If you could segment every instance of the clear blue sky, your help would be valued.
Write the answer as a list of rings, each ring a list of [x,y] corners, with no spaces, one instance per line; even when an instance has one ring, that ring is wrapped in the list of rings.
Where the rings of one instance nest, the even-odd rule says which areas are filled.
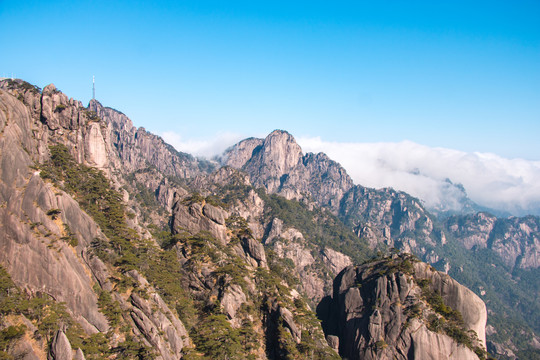
[[[96,75],[96,92],[98,100],[127,114],[136,124],[154,132],[174,131],[185,139],[202,138],[226,131],[246,136],[263,136],[276,128],[286,129],[296,136],[321,136],[325,141],[369,142],[410,140],[421,144],[471,151],[491,152],[504,156],[540,160],[540,1],[534,1],[119,1],[26,1],[0,0],[0,76],[16,76],[42,87],[52,82],[63,92],[87,104],[92,94],[92,76]]]

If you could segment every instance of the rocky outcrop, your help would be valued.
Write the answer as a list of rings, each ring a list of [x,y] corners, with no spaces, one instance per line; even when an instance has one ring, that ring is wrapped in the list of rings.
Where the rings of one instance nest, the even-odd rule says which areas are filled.
[[[229,148],[225,151],[220,160],[220,162],[224,165],[230,166],[238,169],[243,167],[254,155],[254,151],[260,147],[265,140],[253,138],[248,138]]]
[[[50,346],[50,350],[47,359],[50,360],[72,360],[73,358],[72,349],[68,339],[63,331],[58,330],[55,334]]]
[[[221,300],[221,304],[225,313],[232,321],[232,325],[239,328],[242,324],[238,321],[237,314],[238,311],[242,305],[247,302],[247,298],[240,285],[234,284],[226,288],[223,294]]]
[[[252,184],[256,187],[265,186],[271,194],[275,192],[281,187],[284,180],[289,173],[298,163],[302,156],[301,148],[296,143],[291,135],[284,131],[276,130],[266,137],[262,145],[254,150],[252,157],[245,163],[244,168],[250,175]]]
[[[336,276],[340,272],[346,267],[352,265],[352,262],[349,256],[345,255],[330,248],[326,247],[322,251],[322,257],[324,264],[328,266],[333,275]]]
[[[140,332],[152,347],[156,349],[164,360],[171,360],[180,358],[184,347],[190,344],[189,336],[183,324],[172,312],[159,295],[137,271],[133,270],[128,273],[133,279],[137,281],[139,288],[147,294],[147,300],[136,293],[131,293],[130,300],[132,306],[130,314],[132,319],[136,325],[136,329]]]
[[[463,321],[467,329],[473,330],[477,334],[478,338],[485,347],[486,341],[486,330],[487,312],[484,302],[475,294],[470,290],[459,283],[446,274],[436,271],[431,267],[424,263],[418,262],[414,264],[414,275],[416,279],[428,280],[430,288],[441,296],[445,304],[455,310],[459,311],[463,317]]]
[[[388,189],[375,190],[358,186],[356,186],[342,198],[339,213],[344,222],[352,226],[354,230],[360,238],[366,238],[372,247],[382,242],[391,247],[395,247],[422,256],[426,255],[429,249],[442,242],[442,232],[436,230],[431,216],[416,199],[404,193]]]
[[[254,260],[254,263],[251,265],[263,267],[267,267],[266,253],[265,253],[263,245],[259,242],[250,237],[244,237],[242,240],[242,246],[248,258]]]
[[[344,269],[335,279],[333,297],[322,302],[318,310],[324,320],[323,325],[328,338],[334,346],[339,346],[340,356],[351,359],[478,359],[478,355],[472,349],[481,352],[485,341],[486,308],[482,301],[469,290],[459,284],[446,275],[432,270],[426,263],[413,263],[413,259],[406,255],[394,256],[357,267],[351,266]],[[454,324],[449,317],[438,312],[442,308],[435,308],[428,295],[439,293],[446,307],[460,310],[463,317],[463,325]],[[456,339],[448,335],[450,324],[462,334],[468,334],[468,330],[474,331],[480,339],[480,343],[474,335],[459,343]]]
[[[184,204],[183,200],[178,200],[173,207],[172,224],[173,233],[179,233],[183,230],[193,234],[199,233],[202,231],[208,231],[217,239],[224,244],[227,242],[227,229],[225,225],[225,219],[229,215],[223,210],[208,204],[203,204],[196,202],[189,204]]]
[[[264,186],[269,193],[277,193],[289,199],[303,199],[307,196],[313,198],[320,206],[328,206],[335,211],[339,203],[339,199],[353,186],[352,181],[343,168],[323,154],[309,154],[303,155],[300,147],[289,133],[281,130],[275,130],[264,139],[247,139],[227,150],[222,157],[222,162],[227,165],[245,170],[250,176],[251,181],[255,187]]]

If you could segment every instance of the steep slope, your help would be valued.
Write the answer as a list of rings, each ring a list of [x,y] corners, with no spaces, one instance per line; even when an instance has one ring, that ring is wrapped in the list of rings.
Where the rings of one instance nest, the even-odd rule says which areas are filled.
[[[159,137],[148,132],[143,128],[135,128],[129,118],[119,111],[102,106],[98,101],[93,99],[89,102],[88,111],[93,112],[98,118],[103,120],[107,125],[105,137],[110,145],[110,150],[114,151],[116,163],[112,166],[116,169],[120,169],[124,172],[129,173],[152,166],[161,174],[165,176],[175,176],[181,178],[191,178],[212,171],[215,165],[205,160],[197,159],[190,155],[176,151],[173,147],[166,143]]]
[[[0,151],[1,157],[0,188],[1,246],[0,263],[9,274],[2,277],[1,303],[13,305],[2,307],[2,328],[21,324],[21,334],[1,350],[3,356],[8,349],[12,356],[35,358],[48,350],[51,358],[81,356],[81,347],[87,358],[132,358],[139,355],[167,359],[179,358],[184,346],[190,343],[183,325],[150,285],[144,290],[149,300],[137,301],[134,287],[141,288],[130,277],[144,283],[143,279],[111,260],[96,248],[97,244],[124,244],[123,255],[141,239],[135,230],[128,229],[121,197],[101,172],[78,162],[104,167],[110,164],[107,143],[96,139],[103,139],[104,124],[90,114],[76,101],[70,100],[50,85],[42,92],[27,83],[7,81],[0,84],[10,92],[0,90]],[[71,151],[65,146],[56,143],[71,144]],[[70,343],[80,348],[76,353]],[[125,280],[130,285],[118,285]],[[29,335],[26,330],[36,330]]]
[[[319,322],[295,287],[299,282],[284,257],[276,256],[253,236],[248,223],[258,230],[264,225],[254,220],[257,210],[251,203],[264,204],[254,191],[235,199],[234,206],[225,207],[192,191],[199,184],[214,184],[227,177],[226,170],[207,177],[187,178],[206,173],[211,165],[174,151],[160,139],[140,129],[135,130],[125,115],[92,102],[90,111],[49,85],[42,91],[22,81],[2,81],[0,93],[0,215],[3,220],[0,229],[0,307],[1,357],[40,358],[134,359],[223,358],[247,359],[282,358],[337,358],[337,354],[327,345]],[[337,257],[329,249],[325,254],[329,259]],[[332,263],[335,272],[340,266]]]
[[[484,303],[473,293],[453,280],[449,276],[430,269],[429,265],[419,262],[409,255],[395,255],[359,266],[345,268],[335,280],[333,297],[320,305],[319,311],[323,312],[325,330],[343,357],[349,359],[483,359],[487,356],[483,346],[485,342],[485,326],[487,315]]]

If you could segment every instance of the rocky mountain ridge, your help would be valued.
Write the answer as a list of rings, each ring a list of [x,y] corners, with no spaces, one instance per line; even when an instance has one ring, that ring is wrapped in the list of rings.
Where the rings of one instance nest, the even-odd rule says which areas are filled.
[[[0,81],[1,114],[2,202],[2,246],[6,250],[0,260],[15,282],[4,295],[17,294],[32,301],[43,298],[66,303],[65,328],[42,330],[41,351],[46,346],[66,348],[62,333],[67,337],[71,347],[83,349],[85,358],[192,358],[228,356],[231,352],[242,358],[335,358],[335,338],[325,338],[311,308],[331,292],[333,278],[345,267],[367,260],[380,243],[410,250],[437,264],[442,256],[434,251],[446,241],[444,230],[416,199],[389,189],[382,191],[354,186],[344,170],[324,154],[302,154],[291,135],[277,131],[266,140],[249,139],[239,144],[233,157],[230,152],[223,157],[229,165],[210,173],[214,165],[175,151],[158,137],[133,127],[126,115],[92,101],[87,109],[49,85],[42,92],[27,83]],[[6,331],[19,322],[42,324],[28,308],[9,312],[3,325]],[[19,343],[38,354],[39,350],[27,333]],[[109,334],[99,349],[89,347],[90,338],[95,343],[102,334]],[[16,263],[25,259],[27,252],[36,257],[29,264]],[[92,180],[87,186],[75,185],[84,178]],[[79,274],[80,279],[72,282],[71,273]],[[88,293],[77,298],[79,287]],[[72,356],[80,356],[81,351],[72,351]]]
[[[536,348],[537,315],[540,309],[538,300],[540,285],[534,274],[538,271],[538,217],[531,216],[522,218],[499,218],[482,212],[468,215],[456,215],[439,219],[427,211],[421,202],[407,194],[389,189],[372,189],[353,184],[343,168],[322,154],[302,154],[292,143],[295,139],[284,131],[276,130],[265,139],[248,139],[228,149],[221,158],[222,163],[246,171],[251,178],[268,191],[315,206],[322,206],[333,212],[346,224],[351,227],[359,238],[367,240],[372,248],[383,246],[395,247],[415,254],[423,260],[464,281],[480,295],[490,299],[490,305],[497,316],[522,318],[516,321],[529,324],[520,332],[528,334],[529,346]],[[294,161],[290,161],[288,166],[280,166],[279,183],[268,170],[277,161],[284,148],[295,149]],[[479,271],[467,265],[477,262],[479,268],[498,267],[492,272]],[[507,288],[508,296],[500,297],[500,286]],[[497,267],[494,259],[501,259],[503,266]],[[488,217],[492,223],[489,227],[483,224]],[[521,307],[520,313],[514,313],[516,304]],[[504,338],[511,337],[503,326]],[[289,144],[277,150],[276,144]],[[322,179],[333,179],[327,184]]]

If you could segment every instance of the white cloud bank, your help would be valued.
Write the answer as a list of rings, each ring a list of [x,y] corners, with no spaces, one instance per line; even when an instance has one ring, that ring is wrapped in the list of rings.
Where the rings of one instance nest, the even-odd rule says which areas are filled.
[[[482,206],[509,212],[516,215],[535,214],[540,215],[540,161],[531,161],[520,159],[508,159],[489,153],[469,153],[443,148],[433,148],[406,141],[398,143],[348,143],[328,142],[317,138],[296,138],[304,152],[323,152],[343,166],[357,184],[376,188],[389,187],[406,192],[423,200],[428,207],[433,208],[445,207],[451,209],[457,209],[461,193],[457,187],[448,183],[447,178],[453,183],[463,185],[470,199]]]

